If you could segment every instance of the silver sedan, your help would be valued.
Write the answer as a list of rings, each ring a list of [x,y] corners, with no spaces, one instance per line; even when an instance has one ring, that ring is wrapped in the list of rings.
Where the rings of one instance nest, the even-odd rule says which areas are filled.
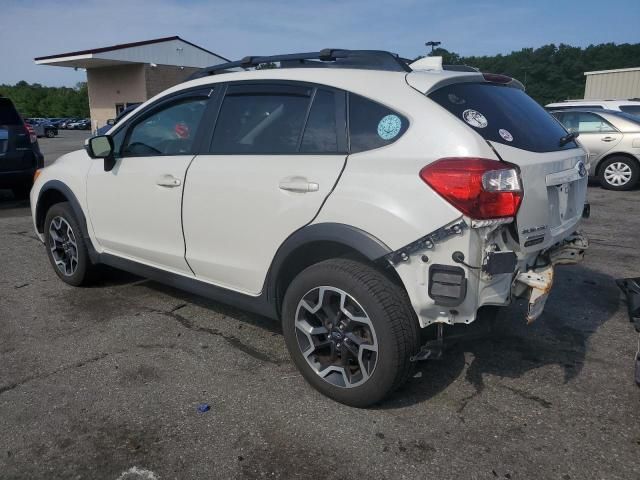
[[[630,190],[636,186],[640,178],[640,119],[636,116],[621,112],[610,110],[564,110],[551,112],[564,126],[571,133],[575,132],[579,134],[578,141],[589,153],[589,176],[597,177],[604,188],[615,190]]]

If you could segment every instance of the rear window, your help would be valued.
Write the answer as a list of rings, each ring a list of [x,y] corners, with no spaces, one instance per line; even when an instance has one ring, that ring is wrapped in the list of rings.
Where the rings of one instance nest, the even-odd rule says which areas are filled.
[[[430,94],[429,97],[470,126],[486,140],[533,152],[545,152],[576,148],[576,142],[570,142],[560,148],[560,139],[567,134],[566,130],[546,111],[522,90],[508,86],[485,83],[459,83],[445,86]]]
[[[626,113],[638,116],[640,116],[640,105],[622,105],[619,107],[621,111]]]
[[[0,98],[0,125],[22,125],[22,121],[10,100],[6,98]]]

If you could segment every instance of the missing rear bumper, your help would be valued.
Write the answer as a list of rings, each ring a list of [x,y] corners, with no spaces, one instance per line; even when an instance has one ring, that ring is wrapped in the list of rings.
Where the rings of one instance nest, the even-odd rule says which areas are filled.
[[[519,274],[516,278],[516,283],[529,287],[525,290],[528,297],[528,309],[526,319],[528,324],[532,323],[542,314],[553,283],[554,270],[553,265],[548,265],[543,267],[526,271]]]

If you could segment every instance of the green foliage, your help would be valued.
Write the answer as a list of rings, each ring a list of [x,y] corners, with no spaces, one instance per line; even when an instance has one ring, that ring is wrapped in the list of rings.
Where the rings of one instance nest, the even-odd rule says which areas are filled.
[[[462,57],[455,53],[441,48],[435,49],[434,54],[443,56],[443,64],[462,64],[479,68],[482,71],[509,75],[526,84],[527,93],[540,103],[544,104],[567,99],[583,99],[585,84],[584,71],[603,70],[636,67],[640,67],[640,43],[632,44],[621,44],[607,43],[583,48],[562,44],[558,45],[550,44],[535,49],[527,48],[506,55]]]
[[[0,85],[0,95],[10,98],[20,113],[24,118],[33,117],[89,117],[89,110],[87,86],[86,82],[79,82],[75,88],[63,87],[45,87],[37,83],[31,84],[21,81],[14,85]]]
[[[535,49],[527,48],[504,55],[464,57],[443,48],[434,49],[433,55],[443,56],[443,63],[451,65],[462,64],[479,68],[481,71],[505,74],[516,78],[526,85],[527,93],[542,104],[568,99],[578,99],[583,97],[585,84],[584,71],[602,70],[635,67],[640,67],[640,43],[632,44],[621,44],[607,43],[583,48],[562,44],[558,45],[550,44]],[[89,117],[87,86],[84,82],[77,84],[75,88],[61,87],[44,87],[37,83],[32,84],[22,81],[13,86],[0,85],[0,95],[10,97],[23,117]],[[266,63],[255,67],[259,69],[277,68],[274,63]]]

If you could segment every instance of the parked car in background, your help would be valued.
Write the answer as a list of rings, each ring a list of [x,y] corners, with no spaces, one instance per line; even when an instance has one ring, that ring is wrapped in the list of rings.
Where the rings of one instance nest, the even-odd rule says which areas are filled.
[[[66,128],[68,129],[77,130],[90,130],[91,128],[91,120],[89,119],[81,119],[74,122],[68,123]]]
[[[563,125],[570,132],[579,133],[578,141],[589,151],[589,176],[597,177],[604,188],[615,190],[629,190],[637,186],[640,176],[640,117],[627,113],[611,110],[557,110],[551,112]]]
[[[142,103],[131,103],[118,114],[115,119],[109,119],[105,125],[97,129],[96,134],[99,135],[106,134],[113,126],[117,124],[127,115]]]
[[[640,100],[636,99],[632,99],[628,100],[571,100],[549,104],[544,107],[549,111],[566,110],[570,109],[573,110],[599,110],[604,109],[609,110],[620,111],[634,115],[640,116]]]
[[[62,118],[49,118],[48,121],[50,123],[56,127],[57,128],[61,128],[61,123],[66,119]]]
[[[16,110],[10,99],[0,96],[0,188],[9,188],[13,190],[15,196],[19,198],[26,198],[31,188],[36,170],[43,167],[44,159],[39,147],[36,135],[32,127],[24,122]]]
[[[68,129],[69,128],[69,124],[79,121],[79,119],[77,118],[66,118],[68,119],[64,119],[60,124],[60,128],[64,129]]]
[[[250,57],[249,65],[282,62],[284,68],[222,73],[247,64],[247,60],[218,65],[199,72],[200,78],[169,88],[115,126],[109,135],[91,137],[84,150],[65,155],[41,172],[30,196],[36,234],[44,242],[53,269],[62,281],[77,286],[89,282],[101,262],[282,320],[284,340],[299,371],[315,389],[341,402],[360,407],[375,404],[410,378],[414,362],[436,354],[438,347],[420,346],[421,327],[470,324],[482,305],[508,305],[516,295],[528,299],[527,321],[540,316],[552,285],[554,264],[579,262],[588,243],[576,230],[583,215],[587,186],[584,151],[564,128],[524,92],[523,85],[509,77],[468,71],[415,71],[390,52],[326,50],[320,52],[271,57]]]
[[[58,135],[58,129],[56,126],[45,120],[39,119],[25,119],[25,123],[29,124],[33,129],[38,137],[43,137],[52,138]]]

